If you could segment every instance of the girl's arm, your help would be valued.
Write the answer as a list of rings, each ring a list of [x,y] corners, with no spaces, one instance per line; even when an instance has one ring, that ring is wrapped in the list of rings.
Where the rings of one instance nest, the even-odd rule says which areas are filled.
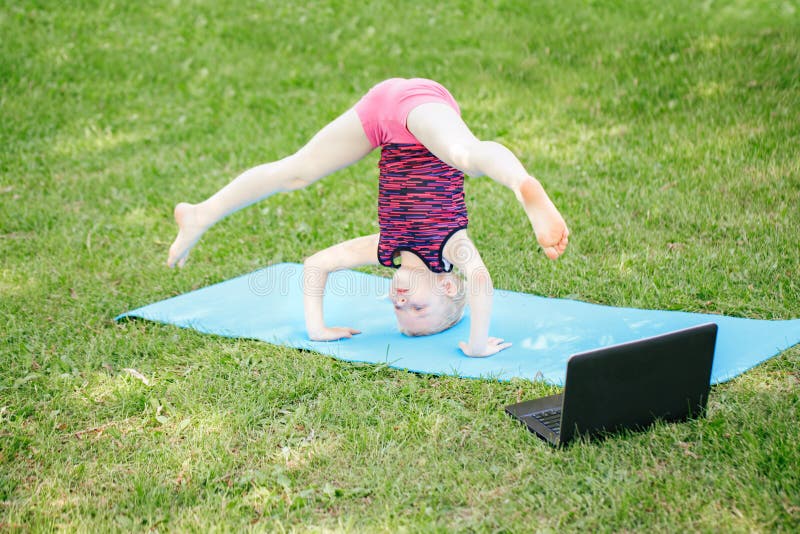
[[[512,345],[502,339],[489,336],[489,331],[492,308],[493,292],[493,286],[490,274],[485,266],[475,245],[468,237],[465,231],[460,231],[447,241],[444,252],[449,261],[461,270],[465,277],[468,302],[470,309],[470,337],[467,343],[462,341],[459,345],[461,349],[467,356],[476,357],[483,357],[492,355]]]
[[[377,252],[379,234],[374,234],[353,239],[333,246],[316,253],[305,260],[303,274],[304,304],[306,327],[310,339],[314,341],[329,341],[344,338],[349,338],[361,331],[346,327],[327,327],[324,322],[323,311],[323,299],[328,273],[353,267],[378,263]]]

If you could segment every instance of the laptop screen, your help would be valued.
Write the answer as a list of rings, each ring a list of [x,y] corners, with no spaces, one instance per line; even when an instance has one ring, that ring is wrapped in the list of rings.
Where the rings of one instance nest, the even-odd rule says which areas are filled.
[[[689,417],[703,415],[708,395],[717,328],[717,324],[706,324],[662,335],[573,355],[568,362],[561,422],[561,443],[572,438],[575,432],[593,434],[623,429],[644,427],[659,419],[667,421],[683,420]]]

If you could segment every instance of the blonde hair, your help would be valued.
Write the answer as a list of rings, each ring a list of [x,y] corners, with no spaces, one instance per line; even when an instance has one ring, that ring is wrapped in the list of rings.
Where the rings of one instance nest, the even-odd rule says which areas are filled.
[[[401,333],[405,335],[414,337],[430,335],[438,333],[448,329],[457,324],[463,316],[464,310],[466,303],[466,292],[464,280],[460,274],[455,271],[448,273],[443,273],[439,276],[446,276],[450,275],[456,287],[456,291],[454,295],[445,294],[441,296],[445,301],[445,310],[440,321],[429,328],[412,331],[400,326],[399,327]]]

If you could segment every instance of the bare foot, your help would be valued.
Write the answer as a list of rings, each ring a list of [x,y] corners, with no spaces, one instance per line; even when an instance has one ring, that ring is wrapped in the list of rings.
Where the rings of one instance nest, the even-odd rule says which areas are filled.
[[[200,223],[196,205],[185,203],[178,203],[174,210],[174,217],[179,229],[178,235],[170,247],[167,263],[168,267],[183,267],[188,257],[189,252],[208,227]]]
[[[538,181],[532,177],[521,184],[519,191],[520,197],[530,221],[533,226],[535,234],[547,257],[554,260],[564,253],[568,243],[569,231],[563,218]]]

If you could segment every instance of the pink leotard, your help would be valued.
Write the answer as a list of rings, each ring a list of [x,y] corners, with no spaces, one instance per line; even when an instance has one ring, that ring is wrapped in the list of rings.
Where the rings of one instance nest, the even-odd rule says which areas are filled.
[[[450,106],[460,115],[460,110],[455,100],[446,88],[437,82],[421,78],[404,79],[400,78],[392,78],[376,84],[354,107],[360,119],[367,137],[374,147],[395,143],[419,144],[418,140],[407,130],[406,121],[409,112],[415,107],[425,103],[444,103]]]
[[[393,267],[399,266],[395,261],[402,250],[411,251],[421,258],[432,272],[446,272],[452,269],[442,254],[445,243],[456,232],[467,227],[468,221],[463,188],[464,174],[438,159],[407,130],[406,121],[409,112],[419,104],[435,102],[447,104],[460,113],[458,106],[448,91],[436,82],[419,78],[408,80],[396,78],[379,83],[354,106],[372,146],[381,146],[378,210],[380,231],[378,259],[382,265]]]

